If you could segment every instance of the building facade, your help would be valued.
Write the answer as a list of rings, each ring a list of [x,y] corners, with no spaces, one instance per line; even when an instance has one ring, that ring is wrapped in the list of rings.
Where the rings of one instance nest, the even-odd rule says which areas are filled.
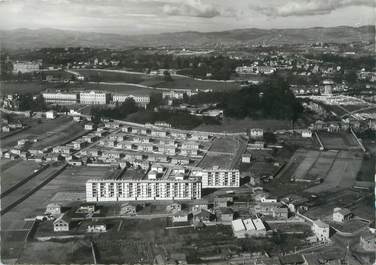
[[[204,169],[202,172],[202,187],[205,188],[220,188],[235,187],[239,187],[240,185],[240,174],[239,170],[235,169],[224,169],[214,168],[212,169]]]
[[[90,105],[92,104],[96,105],[97,104],[102,105],[107,104],[109,103],[110,95],[111,94],[100,92],[91,91],[89,92],[80,92],[80,103],[82,104],[86,104]]]
[[[78,94],[72,93],[63,93],[57,92],[59,93],[43,93],[42,95],[46,103],[52,103],[61,105],[65,105],[76,104],[78,101]]]
[[[113,95],[112,101],[115,103],[117,102],[120,103],[124,102],[126,99],[131,98],[135,101],[136,104],[140,106],[145,107],[150,103],[150,97],[148,96],[143,96],[125,95]]]
[[[196,179],[189,179],[187,180],[89,180],[86,184],[86,199],[88,202],[107,201],[124,201],[147,200],[186,200],[201,199],[201,183]]]
[[[38,62],[26,61],[28,62],[20,62],[18,61],[13,64],[13,73],[19,73],[19,72],[23,73],[38,72],[40,69],[40,63]]]

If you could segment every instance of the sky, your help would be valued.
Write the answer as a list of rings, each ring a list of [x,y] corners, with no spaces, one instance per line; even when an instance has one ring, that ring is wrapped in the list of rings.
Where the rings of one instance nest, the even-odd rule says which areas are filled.
[[[31,28],[29,29],[50,28],[94,32],[129,34],[145,34],[166,32],[195,31],[208,32],[244,28],[285,28],[324,27],[345,25],[356,26],[375,24],[376,19],[375,0],[0,0],[0,29]]]

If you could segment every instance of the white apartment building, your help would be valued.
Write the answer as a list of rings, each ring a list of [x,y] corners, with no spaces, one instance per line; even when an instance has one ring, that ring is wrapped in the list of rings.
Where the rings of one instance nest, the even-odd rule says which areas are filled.
[[[239,170],[235,169],[221,169],[217,167],[213,167],[212,169],[206,169],[202,170],[202,187],[205,188],[220,188],[235,187],[239,187],[240,185],[240,174]]]
[[[145,107],[150,103],[150,97],[148,96],[143,96],[125,95],[113,95],[112,101],[115,102],[121,103],[125,101],[126,99],[131,98],[135,101],[137,105]]]
[[[78,100],[78,94],[72,93],[62,93],[59,92],[55,93],[43,93],[42,95],[46,103],[53,103],[61,105],[65,105],[76,104]]]
[[[87,202],[122,201],[149,200],[186,200],[201,199],[201,184],[198,179],[178,180],[162,179],[160,180],[88,180],[86,183],[86,198]]]
[[[110,94],[102,92],[99,92],[92,91],[88,92],[80,92],[80,103],[83,104],[106,104],[109,102],[109,98]]]

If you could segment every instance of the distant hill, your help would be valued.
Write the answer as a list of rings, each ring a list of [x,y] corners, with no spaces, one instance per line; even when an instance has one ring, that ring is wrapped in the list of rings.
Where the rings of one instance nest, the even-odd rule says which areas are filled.
[[[251,44],[264,44],[273,45],[324,42],[346,43],[360,41],[375,41],[375,26],[350,27],[346,26],[323,28],[322,27],[298,29],[255,29],[257,28],[231,30],[219,32],[183,32],[142,35],[128,35],[86,32],[71,31],[52,29],[42,29],[34,30],[26,29],[6,30],[0,31],[0,42],[2,47],[15,49],[20,48],[64,47],[89,47],[112,48],[125,48],[135,46],[162,46],[185,47],[213,47],[219,43],[225,46]]]

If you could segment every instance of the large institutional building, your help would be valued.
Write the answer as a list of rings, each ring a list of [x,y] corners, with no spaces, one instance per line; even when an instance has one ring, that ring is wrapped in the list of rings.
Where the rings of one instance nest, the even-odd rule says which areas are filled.
[[[115,102],[121,103],[125,101],[126,99],[131,98],[135,101],[137,105],[144,107],[146,107],[150,102],[150,97],[148,96],[143,96],[125,95],[113,95],[112,101]]]
[[[13,64],[13,73],[19,73],[17,72],[25,73],[34,72],[38,72],[40,69],[40,63],[38,62],[18,62],[18,61]]]
[[[91,202],[126,201],[145,200],[186,200],[201,199],[201,182],[196,179],[180,180],[172,180],[166,179],[164,180],[89,180],[86,184],[86,201]]]
[[[110,96],[110,94],[102,92],[98,92],[93,91],[89,92],[81,92],[80,95],[80,103],[83,104],[89,104],[87,105],[96,104],[102,105],[110,103],[109,102]]]
[[[78,101],[78,94],[72,93],[61,93],[57,92],[59,93],[43,93],[42,95],[45,100],[46,103],[52,103],[62,105],[67,105],[76,104]]]
[[[202,172],[202,187],[205,188],[218,188],[239,187],[240,185],[240,174],[239,170],[235,169],[222,169],[214,167],[213,169],[204,169]]]

